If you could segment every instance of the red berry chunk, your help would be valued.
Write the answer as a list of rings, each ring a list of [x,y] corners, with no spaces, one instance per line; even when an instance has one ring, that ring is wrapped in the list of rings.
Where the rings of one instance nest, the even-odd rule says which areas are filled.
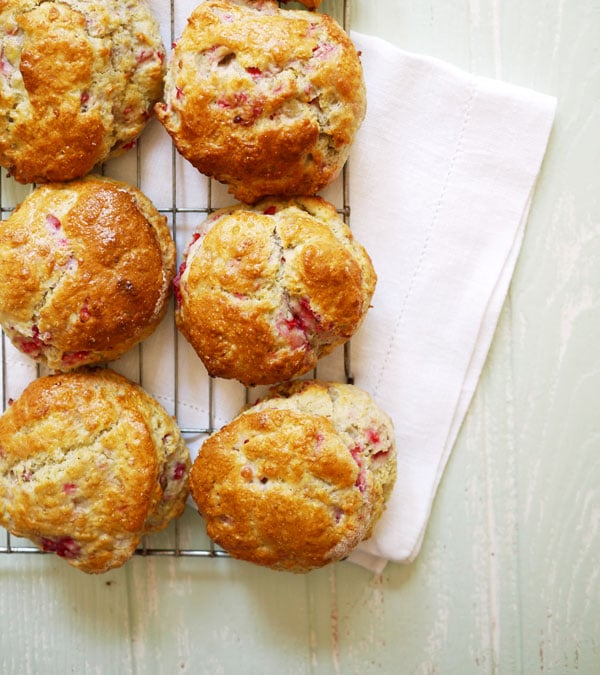
[[[142,63],[149,60],[153,57],[154,53],[152,50],[142,50],[138,56],[137,59],[137,64]]]
[[[355,483],[355,486],[358,487],[359,491],[364,494],[366,490],[367,486],[366,479],[366,474],[364,470],[364,469],[360,471]]]
[[[181,278],[186,268],[187,262],[183,261],[180,266],[177,274],[173,280],[173,292],[178,306],[181,305],[182,299],[181,291],[180,286],[181,282]]]
[[[73,559],[77,558],[80,552],[80,546],[75,542],[73,538],[67,536],[55,539],[45,538],[41,538],[41,544],[44,551],[56,553],[58,556],[69,559]]]
[[[186,470],[186,465],[182,463],[177,463],[174,468],[173,475],[173,479],[176,480],[180,480],[185,476]]]
[[[355,445],[350,451],[353,458],[359,467],[362,465],[362,461],[361,454],[362,450],[361,446],[357,445]]]
[[[16,345],[21,351],[35,359],[40,354],[44,347],[48,346],[40,336],[39,328],[35,324],[32,328],[32,338],[27,338],[20,336],[16,339]]]
[[[285,321],[289,328],[297,328],[303,331],[318,331],[320,328],[320,317],[311,309],[309,298],[303,298],[292,307],[292,318]]]
[[[247,93],[242,92],[235,92],[235,93],[226,97],[218,99],[216,103],[218,107],[225,109],[233,107],[239,107],[246,103],[248,99]]]
[[[381,439],[379,434],[375,429],[369,428],[368,428],[366,432],[368,441],[374,444],[375,444],[379,443]]]
[[[85,360],[89,356],[90,352],[89,350],[83,350],[79,351],[65,352],[62,357],[62,361],[65,365],[70,366],[75,365]]]
[[[61,228],[61,223],[59,219],[55,215],[51,214],[47,214],[45,219],[48,228],[52,231],[57,231]]]
[[[15,68],[11,62],[6,58],[4,51],[4,46],[0,51],[0,71],[3,75],[8,76],[14,72]]]
[[[312,52],[313,52],[314,56],[320,59],[325,59],[333,52],[335,48],[333,44],[329,43],[320,44],[313,48]]]

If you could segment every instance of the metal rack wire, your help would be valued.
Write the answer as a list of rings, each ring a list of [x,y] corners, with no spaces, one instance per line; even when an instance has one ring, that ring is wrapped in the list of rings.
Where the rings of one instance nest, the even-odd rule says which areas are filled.
[[[260,395],[260,388],[253,390],[231,383],[226,384],[209,377],[200,361],[178,333],[171,308],[159,330],[162,336],[152,344],[154,335],[116,362],[107,365],[137,382],[160,401],[175,418],[186,441],[197,442],[214,432],[231,415],[232,397],[239,407]],[[138,141],[136,149],[122,159],[110,161],[98,168],[98,172],[133,183],[152,199],[160,212],[167,216],[180,256],[195,226],[228,199],[222,186],[208,178],[202,177],[179,156],[170,140],[159,150],[160,155],[147,156],[147,129]],[[205,535],[203,522],[191,506],[162,532],[145,537],[135,552],[136,556],[158,556],[212,558],[230,557]],[[19,368],[19,382],[33,379],[50,372],[17,352],[2,331],[0,339],[2,411],[19,392],[15,387],[15,371]],[[0,216],[5,219],[32,187],[18,185],[1,170],[0,175]],[[325,197],[334,204],[346,223],[350,222],[349,168],[346,164],[340,178],[326,190]],[[145,165],[158,159],[163,166],[169,166],[170,188],[168,203],[164,203],[164,188],[149,192],[145,180]],[[148,364],[156,363],[158,345],[169,344],[168,354],[162,354],[160,359],[169,361],[171,395],[165,395],[164,387],[156,388],[155,377],[148,378]],[[45,554],[29,542],[17,538],[0,527],[0,554]],[[336,379],[352,382],[350,343],[329,357],[329,370],[337,373]],[[350,24],[350,0],[324,0],[320,10],[334,16],[347,31]],[[188,387],[191,380],[203,404],[185,411],[182,391],[184,378]],[[176,21],[177,0],[170,0],[170,17],[169,36],[171,45],[182,28]],[[189,179],[191,173],[197,188],[191,198],[180,199],[180,186]],[[155,123],[155,134],[163,133]],[[319,377],[316,368],[310,376]]]

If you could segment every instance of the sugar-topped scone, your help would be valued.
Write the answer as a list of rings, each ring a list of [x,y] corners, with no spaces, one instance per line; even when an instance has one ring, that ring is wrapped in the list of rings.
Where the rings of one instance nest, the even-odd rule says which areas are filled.
[[[332,205],[317,196],[291,199],[265,199],[251,207],[239,205],[214,212],[199,228],[186,252],[174,284],[177,301],[176,318],[178,327],[199,355],[211,375],[236,379],[247,385],[270,384],[290,379],[313,368],[319,358],[345,342],[358,330],[368,310],[376,282],[376,275],[367,252],[357,241]]]
[[[87,573],[101,573],[122,565],[133,554],[143,535],[163,528],[183,511],[188,492],[189,452],[174,421],[157,401],[135,384],[106,368],[92,371],[79,371],[43,377],[33,381],[0,418],[0,524],[16,536],[29,538],[42,550],[55,553],[73,566]]]
[[[4,0],[0,5],[0,164],[20,182],[66,181],[88,174],[95,165],[130,148],[150,117],[153,105],[162,95],[165,51],[161,41],[158,22],[144,0]]]
[[[0,323],[15,346],[36,360],[58,370],[66,370],[83,365],[113,360],[151,334],[161,321],[166,311],[175,269],[175,247],[165,218],[139,190],[125,183],[94,175],[67,183],[54,183],[39,186],[17,207],[6,221],[0,222]]]
[[[365,114],[366,100],[362,69],[357,51],[347,35],[331,16],[300,10],[281,9],[271,0],[256,2],[208,0],[195,8],[168,61],[163,102],[156,105],[156,114],[172,137],[179,152],[203,173],[229,185],[231,191],[239,201],[252,203],[267,195],[285,196],[315,194],[338,175],[347,157],[356,132]]]
[[[206,440],[194,462],[190,475],[191,494],[205,520],[209,536],[233,556],[278,570],[304,572],[344,558],[362,541],[370,536],[390,494],[396,477],[396,455],[392,421],[367,393],[352,385],[314,381],[300,381],[273,389],[269,397],[250,407]]]

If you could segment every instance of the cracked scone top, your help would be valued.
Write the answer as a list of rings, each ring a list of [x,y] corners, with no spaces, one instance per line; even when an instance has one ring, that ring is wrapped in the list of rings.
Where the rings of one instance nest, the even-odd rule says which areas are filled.
[[[203,173],[227,184],[237,199],[250,204],[267,195],[285,196],[315,194],[338,175],[347,157],[356,132],[365,114],[365,91],[362,70],[358,55],[349,37],[331,16],[300,10],[279,9],[271,0],[252,3],[208,0],[194,10],[169,59],[165,81],[164,102],[154,106],[157,116],[172,137],[179,152]]]
[[[6,221],[0,222],[0,322],[9,338],[18,349],[53,369],[62,370],[115,359],[153,332],[165,314],[175,267],[175,247],[165,219],[140,191],[125,183],[95,176],[90,176],[68,183],[53,183],[39,186],[19,205]]]
[[[239,205],[215,211],[200,227],[187,251],[174,284],[177,301],[176,318],[178,328],[192,345],[212,376],[236,379],[247,385],[268,384],[285,381],[308,371],[316,365],[318,359],[349,339],[359,328],[367,312],[376,285],[376,275],[367,252],[355,239],[332,205],[317,196],[291,199],[266,199],[252,206]]]
[[[163,528],[183,511],[188,492],[189,452],[174,421],[155,400],[138,386],[109,370],[79,371],[43,377],[33,381],[0,418],[0,524],[16,536],[29,538],[42,550],[56,553],[70,564],[86,573],[101,573],[122,565],[133,553],[143,535]]]
[[[0,164],[20,182],[36,182],[65,181],[85,175],[97,164],[128,149],[142,130],[162,93],[165,51],[162,44],[157,20],[143,0],[4,0],[0,5]]]
[[[392,490],[396,475],[396,455],[392,421],[367,393],[352,385],[314,381],[298,382],[274,388],[269,397],[250,407],[204,442],[190,472],[191,494],[205,520],[209,536],[233,556],[275,569],[304,572],[344,558],[362,541],[370,536]]]

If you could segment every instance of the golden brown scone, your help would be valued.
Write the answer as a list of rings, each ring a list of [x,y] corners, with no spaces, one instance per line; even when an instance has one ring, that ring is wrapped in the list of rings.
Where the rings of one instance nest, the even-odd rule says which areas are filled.
[[[4,0],[0,5],[0,164],[20,182],[66,181],[87,174],[97,164],[128,149],[142,130],[162,92],[165,50],[162,44],[157,20],[143,0]]]
[[[316,193],[338,175],[347,157],[356,132],[365,114],[365,91],[362,70],[356,49],[343,29],[329,16],[305,11],[280,9],[270,0],[255,3],[220,0],[206,0],[194,10],[168,61],[163,102],[155,106],[157,116],[172,137],[179,152],[203,173],[229,185],[231,191],[239,201],[252,203],[267,195],[290,196]]]
[[[109,370],[94,370],[53,375],[34,380],[0,418],[0,524],[16,536],[29,538],[42,550],[56,553],[70,564],[87,573],[101,573],[120,566],[133,554],[143,535],[163,528],[183,511],[188,491],[189,453],[175,422],[155,400],[138,386]]]
[[[368,254],[355,239],[332,205],[318,197],[301,197],[293,199],[264,199],[253,207],[240,205],[215,211],[200,227],[187,251],[174,283],[177,302],[176,316],[177,326],[195,349],[211,375],[237,379],[246,385],[271,384],[290,379],[313,368],[318,359],[349,339],[358,329],[366,315],[376,282],[376,275]]]
[[[26,354],[54,369],[63,370],[114,359],[151,334],[164,316],[175,270],[175,247],[165,219],[139,190],[124,183],[96,176],[89,176],[69,183],[41,185],[29,195],[6,220],[0,223],[0,323],[15,346]]]
[[[351,385],[313,381],[299,382],[274,389],[270,397],[249,408],[205,441],[190,473],[191,494],[206,522],[208,535],[233,556],[279,570],[304,572],[344,558],[363,540],[370,536],[390,494],[396,477],[396,459],[393,423],[367,393]]]

